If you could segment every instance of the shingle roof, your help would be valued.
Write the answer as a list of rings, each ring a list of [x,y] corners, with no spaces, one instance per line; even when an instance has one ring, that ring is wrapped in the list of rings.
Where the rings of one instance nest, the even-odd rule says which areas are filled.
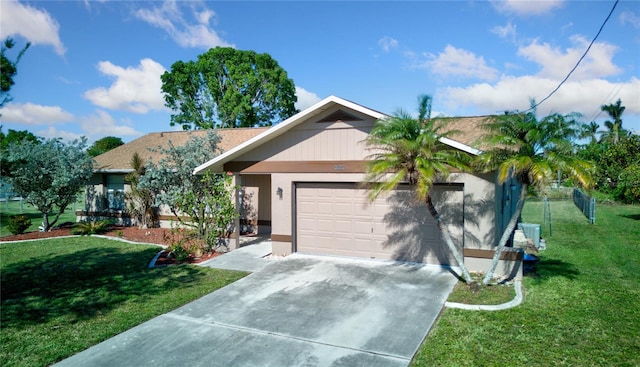
[[[442,122],[444,131],[456,131],[456,133],[451,135],[450,138],[451,139],[474,148],[480,149],[484,148],[478,145],[478,141],[486,132],[483,126],[496,116],[488,116],[460,117],[438,117],[433,119]]]
[[[168,142],[171,141],[173,145],[178,146],[184,145],[191,136],[204,137],[208,130],[196,130],[194,131],[182,131],[160,132],[150,133],[98,156],[94,157],[95,163],[96,171],[123,172],[128,172],[132,170],[130,162],[136,152],[145,162],[149,158],[156,162],[160,157],[160,153],[152,152],[147,148],[168,147]],[[218,129],[216,130],[221,139],[217,146],[223,151],[227,151],[269,129],[265,127],[263,128],[252,128]]]

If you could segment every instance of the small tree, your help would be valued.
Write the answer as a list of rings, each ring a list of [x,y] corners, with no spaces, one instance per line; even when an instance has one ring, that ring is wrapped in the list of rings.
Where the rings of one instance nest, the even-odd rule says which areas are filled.
[[[170,142],[167,148],[156,149],[163,157],[158,163],[147,162],[145,174],[141,176],[138,187],[150,190],[156,193],[156,205],[166,205],[171,211],[178,222],[184,227],[194,228],[202,240],[210,240],[210,232],[222,233],[218,230],[213,230],[211,225],[221,225],[227,219],[222,219],[218,224],[216,216],[227,215],[228,207],[233,207],[225,176],[195,176],[192,171],[203,162],[213,158],[219,151],[217,147],[219,136],[212,130],[204,137],[192,136],[184,146],[175,146]],[[182,216],[187,215],[188,219]]]
[[[132,156],[131,165],[134,171],[128,174],[124,179],[130,183],[131,191],[125,194],[125,200],[128,204],[127,209],[136,221],[140,228],[149,228],[156,227],[158,220],[158,209],[155,204],[156,196],[154,192],[148,188],[140,187],[140,179],[145,173],[145,164],[137,152]]]
[[[192,191],[184,191],[177,196],[176,206],[179,211],[187,215],[191,218],[198,218],[198,221],[193,223],[199,237],[204,240],[207,248],[204,250],[209,250],[214,248],[221,244],[221,240],[229,236],[231,226],[238,214],[231,199],[232,193],[231,176],[227,175],[215,175],[207,171],[203,176],[197,176],[200,180],[201,188],[198,192]]]
[[[21,144],[11,144],[8,149],[8,160],[12,166],[12,173],[9,179],[14,191],[23,197],[26,202],[31,204],[43,214],[42,228],[46,231],[50,230],[69,205],[75,202],[78,194],[92,176],[93,168],[93,160],[86,152],[86,138],[65,144],[61,139],[49,139],[42,143],[29,141],[25,141]],[[53,221],[48,220],[51,213],[55,216]]]

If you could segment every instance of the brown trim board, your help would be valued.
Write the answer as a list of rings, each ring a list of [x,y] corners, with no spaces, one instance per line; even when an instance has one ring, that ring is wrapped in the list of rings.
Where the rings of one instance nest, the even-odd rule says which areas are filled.
[[[495,252],[492,248],[491,250],[485,249],[476,249],[464,248],[464,257],[481,258],[485,258],[489,259],[493,258]],[[500,259],[502,260],[519,261],[523,260],[524,255],[524,251],[522,249],[510,248],[505,248],[502,253]]]
[[[366,173],[366,161],[356,160],[351,161],[235,161],[224,164],[224,170],[227,171],[245,173]]]
[[[271,234],[271,241],[282,242],[287,242],[291,243],[292,241],[292,235],[287,235]]]

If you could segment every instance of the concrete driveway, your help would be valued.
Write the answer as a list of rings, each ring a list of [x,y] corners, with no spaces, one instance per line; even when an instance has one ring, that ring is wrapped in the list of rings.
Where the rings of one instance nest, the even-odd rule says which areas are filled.
[[[249,366],[407,366],[434,322],[457,279],[448,270],[435,267],[312,256],[292,255],[283,260],[273,261],[258,271],[232,284],[173,311],[153,319],[61,362],[59,366]]]

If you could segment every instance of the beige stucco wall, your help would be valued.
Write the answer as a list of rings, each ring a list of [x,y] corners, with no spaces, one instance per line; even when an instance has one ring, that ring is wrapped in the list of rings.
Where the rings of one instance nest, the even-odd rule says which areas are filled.
[[[278,137],[262,145],[242,156],[238,161],[321,161],[344,160],[361,160],[370,154],[362,142],[367,136],[375,121],[369,117],[352,111],[348,112],[362,119],[361,121],[338,122],[316,122],[336,111],[335,107],[322,114],[293,128],[285,134]]]

